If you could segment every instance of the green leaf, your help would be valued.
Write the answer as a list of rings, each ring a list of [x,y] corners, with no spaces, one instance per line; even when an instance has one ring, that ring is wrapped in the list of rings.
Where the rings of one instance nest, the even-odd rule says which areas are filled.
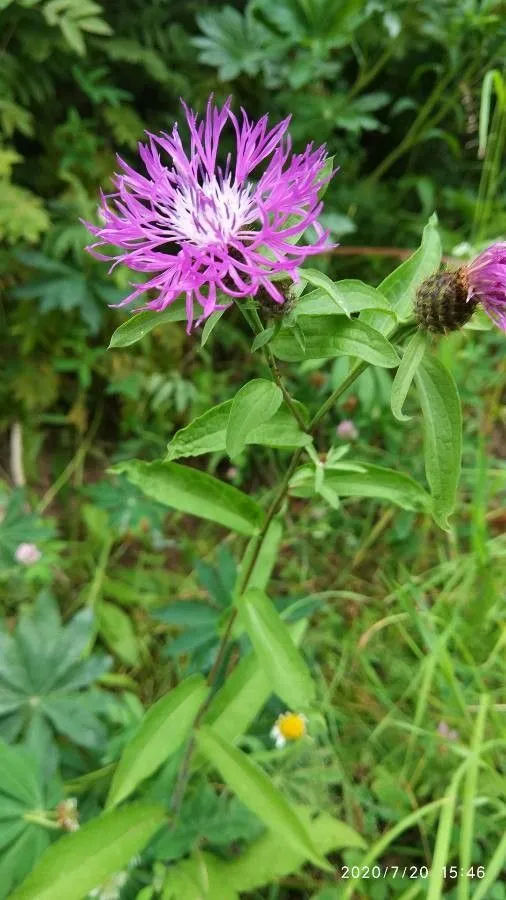
[[[221,310],[216,310],[209,316],[205,322],[202,332],[201,341],[201,347],[205,346],[212,332],[224,313],[226,312],[226,309],[219,309]]]
[[[86,824],[78,831],[63,837],[46,851],[38,864],[23,883],[11,896],[11,900],[81,900],[110,876],[127,865],[135,854],[139,853],[166,818],[166,811],[161,807],[143,804],[134,804],[122,809],[108,812]]]
[[[133,460],[114,466],[113,471],[123,474],[146,494],[175,509],[215,522],[250,537],[261,526],[264,516],[264,511],[250,497],[233,487],[224,483],[204,472],[172,462],[157,462],[149,463],[137,460]]]
[[[148,710],[137,732],[124,750],[113,778],[107,801],[107,807],[114,807],[135,790],[139,783],[150,776],[183,742],[190,730],[198,710],[207,694],[207,687],[201,675],[193,675],[185,680],[158,701]]]
[[[460,399],[454,378],[438,358],[426,355],[419,366],[415,377],[423,414],[424,428],[424,448],[426,473],[433,500],[433,517],[442,529],[448,529],[448,517],[454,509],[461,468],[462,442],[462,417]]]
[[[228,455],[234,458],[243,450],[248,435],[251,431],[269,421],[279,408],[283,399],[282,391],[277,385],[267,379],[254,379],[242,387],[233,399],[228,420],[226,434],[226,448]]]
[[[438,271],[441,261],[442,248],[437,226],[437,216],[433,213],[423,232],[421,246],[404,262],[393,271],[379,286],[379,290],[386,298],[400,321],[409,320],[412,316],[417,289],[426,278]],[[392,326],[391,321],[383,315],[366,313],[363,318],[368,323],[381,332],[388,333]]]
[[[110,341],[109,349],[127,347],[137,342],[156,327],[171,322],[185,321],[187,317],[184,299],[180,298],[172,303],[163,311],[146,310],[138,313],[118,327],[113,334]]]
[[[339,288],[337,283],[335,283],[326,275],[318,270],[310,269],[302,269],[300,273],[301,277],[304,281],[321,290],[326,298],[330,301],[331,308],[330,313],[339,314],[344,314],[349,317],[351,313],[346,302],[346,298]]]
[[[230,746],[208,726],[203,726],[197,734],[198,746],[207,758],[218,770],[226,782],[240,800],[266,824],[270,829],[276,833],[280,842],[286,842],[305,858],[324,870],[330,871],[330,867],[317,851],[305,827],[295,811],[283,796],[274,786],[268,777],[253,760],[236,748]]]
[[[225,451],[227,427],[233,400],[229,400],[210,409],[183,428],[176,432],[167,447],[167,461],[183,457],[193,457],[208,453]],[[304,445],[309,440],[308,436],[299,429],[291,413],[286,406],[282,406],[269,421],[251,431],[246,438],[246,444],[257,444],[280,448],[291,448]]]
[[[395,312],[391,309],[387,300],[378,289],[372,287],[358,280],[349,279],[335,282],[334,286],[339,292],[349,314],[361,312],[365,310],[373,310],[382,311],[395,320]],[[322,289],[317,289],[301,297],[294,308],[294,316],[315,316],[336,314],[336,305],[333,299]]]
[[[268,326],[259,333],[252,342],[251,351],[255,352],[268,344],[281,328],[281,319],[274,325]]]
[[[116,655],[125,663],[130,666],[136,666],[139,661],[138,645],[131,619],[125,612],[113,604],[105,601],[100,601],[96,606],[96,613],[99,633],[112,652]]]
[[[407,421],[412,418],[403,414],[402,410],[407,394],[415,376],[417,370],[424,355],[427,343],[425,334],[419,330],[412,337],[406,346],[392,385],[391,400],[391,405],[392,413],[398,421]]]
[[[206,717],[206,724],[211,724],[215,733],[231,744],[247,731],[271,696],[273,689],[268,677],[261,667],[255,654],[251,653],[243,659],[228,677],[223,686],[214,697]],[[289,627],[289,632],[295,645],[299,646],[307,627],[307,620],[300,620]]]
[[[265,593],[257,588],[250,588],[237,602],[243,624],[252,643],[256,654],[271,684],[273,690],[291,709],[307,708],[315,697],[315,687],[308,668],[292,640],[288,628]]]
[[[283,329],[271,344],[274,354],[279,358],[286,361],[297,362],[309,359],[329,358],[342,355],[360,358],[376,366],[390,368],[398,366],[400,360],[394,348],[382,334],[360,320],[354,319],[348,320],[344,316],[335,315],[331,316],[308,316],[301,319],[304,338],[304,349],[300,346],[293,334],[293,329]]]
[[[409,476],[401,472],[370,464],[360,462],[361,472],[345,471],[325,471],[324,483],[341,497],[365,497],[380,499],[393,503],[407,510],[419,511],[431,509],[431,498],[423,488]],[[300,497],[309,497],[314,495],[314,467],[305,466],[294,474],[290,487],[290,494]]]
[[[280,842],[276,833],[270,830],[250,844],[239,857],[228,864],[224,873],[227,884],[233,884],[241,893],[253,891],[298,871],[303,865],[305,860],[301,853],[288,843]],[[348,825],[334,818],[328,813],[315,811],[303,806],[297,806],[296,811],[307,830],[314,845],[320,853],[324,854],[344,848],[364,849],[365,844],[362,838]]]

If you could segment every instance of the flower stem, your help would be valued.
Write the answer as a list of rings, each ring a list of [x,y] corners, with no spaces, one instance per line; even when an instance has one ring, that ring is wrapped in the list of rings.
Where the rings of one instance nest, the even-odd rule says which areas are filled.
[[[288,492],[290,480],[298,464],[304,449],[299,447],[294,452],[284,476],[268,509],[261,529],[255,539],[246,565],[246,552],[243,557],[243,566],[236,591],[240,595],[247,589],[271,522],[279,510]],[[193,732],[198,730],[211,704],[220,672],[234,624],[237,617],[237,608],[233,607],[221,638],[216,657],[207,679],[208,693],[197,713],[193,725]],[[187,745],[171,800],[171,806],[175,820],[180,810],[189,778],[196,742],[194,733]],[[369,364],[364,361],[355,366],[343,382],[322,405],[311,422],[308,431],[312,434],[322,418]]]
[[[300,412],[294,403],[285,385],[278,367],[277,362],[270,347],[267,344],[263,349],[265,359],[275,382],[281,390],[286,404],[299,426],[303,431],[307,430],[306,424]],[[260,334],[265,330],[262,322],[257,310],[252,308],[251,312],[252,326],[256,335]]]

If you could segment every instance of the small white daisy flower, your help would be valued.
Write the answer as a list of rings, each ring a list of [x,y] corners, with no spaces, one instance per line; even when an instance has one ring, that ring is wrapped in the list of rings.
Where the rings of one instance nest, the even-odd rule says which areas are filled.
[[[308,721],[306,716],[300,713],[286,712],[279,715],[269,735],[274,739],[276,748],[279,749],[283,748],[287,742],[293,742],[302,739],[307,734],[307,725]]]

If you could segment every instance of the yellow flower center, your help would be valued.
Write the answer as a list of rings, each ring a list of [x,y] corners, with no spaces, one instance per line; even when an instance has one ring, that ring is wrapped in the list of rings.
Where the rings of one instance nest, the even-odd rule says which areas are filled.
[[[305,719],[302,715],[294,713],[285,713],[279,717],[277,724],[280,733],[286,740],[293,741],[301,739],[306,734],[306,726]]]

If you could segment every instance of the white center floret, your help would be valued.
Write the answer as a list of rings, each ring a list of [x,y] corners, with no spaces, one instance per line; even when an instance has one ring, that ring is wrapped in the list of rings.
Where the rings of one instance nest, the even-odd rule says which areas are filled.
[[[183,238],[198,246],[205,246],[212,243],[225,243],[239,234],[242,228],[258,219],[258,211],[252,195],[253,185],[239,186],[231,182],[230,176],[222,181],[213,176],[197,187],[187,186],[177,192],[171,205],[170,215],[174,230]]]

